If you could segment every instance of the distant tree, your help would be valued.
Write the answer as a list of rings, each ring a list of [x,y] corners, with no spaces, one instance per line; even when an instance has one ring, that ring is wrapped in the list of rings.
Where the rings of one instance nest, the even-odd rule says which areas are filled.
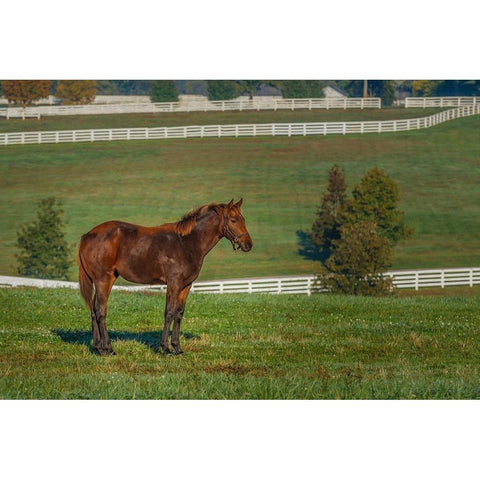
[[[160,80],[152,82],[150,93],[150,97],[152,102],[174,102],[178,101],[179,92],[174,80]]]
[[[248,94],[250,99],[252,99],[254,95],[255,95],[257,91],[264,82],[265,81],[259,80],[237,80],[238,89],[240,94],[244,94],[244,93]]]
[[[434,93],[435,96],[475,96],[480,95],[480,80],[445,80],[436,82]]]
[[[427,97],[432,96],[437,86],[438,82],[431,80],[414,80],[412,83],[412,95],[416,97]]]
[[[20,254],[16,255],[19,264],[17,273],[29,277],[51,279],[68,279],[70,249],[65,239],[64,224],[61,217],[64,212],[61,208],[61,204],[55,198],[51,197],[40,201],[37,220],[29,224],[22,225],[17,235],[17,246],[20,250]]]
[[[229,100],[235,98],[238,94],[238,88],[235,82],[231,80],[207,80],[207,86],[208,96],[209,100]]]
[[[344,219],[343,211],[346,200],[346,186],[345,182],[344,171],[335,164],[330,171],[328,179],[327,192],[324,194],[321,206],[317,209],[317,216],[309,235],[312,242],[319,248],[328,252],[332,245],[332,241],[340,239],[340,228]]]
[[[382,99],[382,104],[385,106],[390,105],[393,103],[395,96],[395,82],[390,80],[347,80],[338,82],[342,89],[349,95],[353,97],[377,97]]]
[[[2,85],[3,87],[3,95],[9,102],[17,104],[23,107],[31,105],[36,101],[49,96],[50,92],[51,80],[4,80]]]
[[[321,98],[324,96],[323,91],[324,85],[325,87],[325,82],[320,81],[316,80],[285,80],[278,82],[278,86],[281,88],[283,97],[286,98]]]
[[[64,105],[90,104],[95,98],[97,90],[97,82],[93,80],[60,80],[57,85],[56,93],[56,97],[60,99]]]

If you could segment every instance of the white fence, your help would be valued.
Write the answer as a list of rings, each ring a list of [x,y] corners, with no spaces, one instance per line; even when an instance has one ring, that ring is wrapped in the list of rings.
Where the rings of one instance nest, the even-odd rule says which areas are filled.
[[[405,97],[405,108],[416,108],[439,107],[451,107],[470,106],[474,106],[480,104],[480,97]]]
[[[0,109],[0,115],[7,118],[20,117],[24,115],[32,116],[87,115],[135,113],[165,113],[169,112],[216,111],[278,110],[317,109],[352,109],[381,108],[381,98],[315,98],[303,99],[261,98],[263,99],[243,100],[215,101],[204,100],[184,102],[152,103],[120,104],[98,104],[63,106],[37,106],[22,108],[15,107]]]
[[[315,276],[311,275],[295,276],[271,278],[260,278],[195,282],[192,287],[192,293],[261,293],[284,294],[310,294],[326,291],[316,281]],[[469,286],[480,285],[480,267],[460,268],[404,271],[393,271],[385,274],[392,278],[394,286],[400,289],[409,288],[439,287],[443,288],[451,286]],[[79,285],[75,282],[70,282],[51,280],[44,280],[16,277],[0,276],[0,287],[6,286],[15,287],[24,286],[42,288],[70,288],[77,289]],[[156,291],[165,292],[167,286],[161,285],[140,285],[136,286],[114,286],[114,289],[130,291]]]
[[[89,142],[123,140],[146,140],[169,139],[239,137],[274,136],[292,136],[379,133],[407,131],[428,128],[453,119],[475,115],[480,113],[480,103],[475,106],[462,107],[441,112],[426,117],[410,119],[379,121],[352,122],[296,123],[217,125],[141,128],[128,128],[85,130],[68,130],[56,131],[0,133],[0,145]]]

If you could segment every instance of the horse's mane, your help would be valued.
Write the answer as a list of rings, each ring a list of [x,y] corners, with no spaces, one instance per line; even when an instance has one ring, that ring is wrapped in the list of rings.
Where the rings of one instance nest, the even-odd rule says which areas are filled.
[[[182,236],[189,235],[195,226],[200,216],[215,209],[215,207],[222,207],[225,205],[221,204],[212,203],[197,208],[185,214],[174,226],[174,231]]]

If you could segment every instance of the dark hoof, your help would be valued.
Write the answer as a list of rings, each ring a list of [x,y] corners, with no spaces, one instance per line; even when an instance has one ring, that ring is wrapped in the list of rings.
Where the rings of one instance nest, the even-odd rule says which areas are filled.
[[[184,354],[184,353],[181,349],[178,349],[175,351],[175,355],[179,356]]]
[[[168,348],[162,348],[162,351],[163,355],[169,356],[172,355],[172,351]]]

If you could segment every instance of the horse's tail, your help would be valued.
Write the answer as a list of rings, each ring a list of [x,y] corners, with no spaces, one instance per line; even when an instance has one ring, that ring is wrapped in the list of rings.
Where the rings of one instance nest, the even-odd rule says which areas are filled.
[[[91,277],[88,273],[86,267],[81,251],[82,249],[82,241],[79,247],[77,256],[77,260],[79,271],[79,282],[80,292],[85,301],[88,308],[92,311],[94,302],[93,297],[94,289],[93,282]]]

